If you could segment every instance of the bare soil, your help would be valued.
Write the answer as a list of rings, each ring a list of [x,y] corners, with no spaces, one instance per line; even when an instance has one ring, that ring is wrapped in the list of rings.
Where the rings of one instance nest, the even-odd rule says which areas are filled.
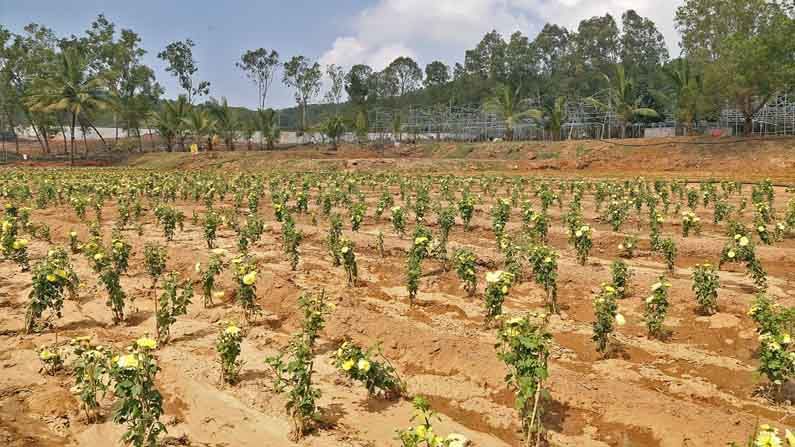
[[[208,309],[202,307],[200,296],[172,329],[172,342],[156,351],[162,370],[157,383],[164,396],[169,440],[174,445],[219,446],[397,446],[394,429],[407,427],[412,413],[410,400],[386,401],[368,397],[363,387],[343,379],[329,363],[334,351],[345,338],[364,345],[379,343],[408,384],[409,393],[426,395],[442,417],[436,432],[465,434],[476,447],[520,446],[523,442],[512,394],[503,381],[506,369],[494,352],[495,335],[483,322],[482,285],[474,297],[468,297],[455,274],[433,260],[424,261],[418,306],[410,308],[405,287],[405,255],[410,240],[395,236],[387,219],[376,221],[372,205],[358,233],[345,224],[345,235],[355,242],[361,281],[356,287],[346,287],[344,270],[333,266],[325,245],[327,222],[314,226],[308,215],[295,215],[305,234],[298,271],[293,273],[281,249],[280,228],[269,205],[259,212],[269,225],[263,238],[251,251],[261,262],[257,298],[265,313],[247,329],[241,356],[246,363],[238,386],[221,386],[215,348],[219,321],[243,320],[232,294],[234,286],[228,271],[220,279],[227,298]],[[618,349],[604,360],[591,343],[592,296],[609,277],[622,235],[595,221],[592,202],[585,200],[586,217],[595,227],[594,246],[588,264],[579,266],[560,224],[561,210],[552,209],[551,245],[561,253],[558,282],[562,312],[550,321],[554,344],[549,385],[552,400],[543,418],[551,446],[719,446],[747,439],[758,423],[772,423],[781,428],[795,426],[795,409],[756,395],[764,380],[758,376],[754,324],[746,314],[754,295],[752,282],[738,266],[722,270],[718,314],[699,316],[691,288],[691,266],[706,261],[715,262],[726,240],[723,228],[706,224],[701,235],[682,238],[678,218],[667,219],[663,234],[673,235],[679,249],[666,327],[672,335],[664,341],[648,338],[642,319],[643,299],[665,269],[663,261],[650,251],[648,238],[642,236],[638,256],[628,261],[634,273],[631,295],[618,304],[628,323],[617,331]],[[69,390],[74,380],[66,374],[42,376],[35,348],[89,334],[95,342],[121,348],[154,328],[154,294],[143,268],[143,243],[149,241],[165,242],[150,211],[144,215],[144,237],[124,231],[136,249],[121,284],[136,308],[121,325],[112,325],[104,294],[84,258],[78,255],[72,259],[84,284],[77,300],[68,300],[56,331],[27,335],[21,331],[32,277],[9,262],[0,263],[0,441],[9,447],[104,446],[117,443],[123,429],[110,421],[110,400],[105,400],[103,421],[88,425]],[[592,142],[587,167],[571,165],[577,142],[549,145],[562,153],[557,169],[538,167],[539,143],[493,146],[501,155],[514,146],[522,149],[518,160],[445,159],[443,144],[432,154],[414,153],[415,158],[380,157],[366,150],[346,148],[335,154],[290,153],[256,154],[244,153],[144,155],[130,164],[146,168],[219,169],[391,169],[461,173],[488,171],[537,176],[549,169],[561,176],[731,177],[750,181],[766,175],[783,182],[794,178],[791,140],[761,144],[762,157],[749,158],[750,142],[725,145],[726,152],[682,146],[622,149],[608,143]],[[315,378],[322,392],[322,427],[296,444],[289,440],[290,421],[284,410],[285,398],[271,391],[272,377],[263,359],[282,350],[301,323],[296,301],[301,291],[324,289],[337,305],[321,335]],[[770,292],[784,305],[795,305],[795,240],[790,239],[771,247],[759,245],[758,254],[769,275]],[[471,246],[482,260],[479,277],[500,265],[486,205],[478,210],[470,232],[457,225],[450,235],[450,247]],[[169,269],[194,276],[193,265],[208,258],[201,228],[188,221],[169,246]],[[50,225],[54,244],[67,245],[67,233],[74,228],[82,241],[89,233],[69,207],[33,211],[32,220]],[[544,291],[527,280],[512,289],[504,310],[513,313],[543,308]],[[221,229],[217,245],[236,252],[234,232]],[[109,202],[103,212],[103,225],[108,235],[118,213]],[[33,260],[44,257],[49,244],[32,240],[29,251]],[[386,256],[382,259],[375,248],[378,229],[384,232]],[[781,210],[792,195],[777,187],[776,207]],[[177,200],[176,206],[190,216],[197,205]],[[515,208],[508,230],[517,229],[521,218]],[[493,150],[484,144],[473,149],[479,158]],[[711,211],[697,210],[704,222],[711,222]],[[631,233],[637,226],[634,215],[624,228]],[[374,190],[367,198],[374,203],[379,192]]]

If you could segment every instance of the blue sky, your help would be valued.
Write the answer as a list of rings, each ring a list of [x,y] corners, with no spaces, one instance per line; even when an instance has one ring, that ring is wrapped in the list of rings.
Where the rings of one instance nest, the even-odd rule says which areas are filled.
[[[641,14],[653,19],[666,37],[672,51],[677,47],[672,21],[674,12],[681,0],[482,0],[294,0],[287,1],[201,0],[186,1],[140,0],[80,0],[73,2],[58,0],[0,0],[0,23],[18,33],[26,23],[36,22],[52,28],[60,35],[82,34],[97,14],[103,13],[120,28],[131,28],[143,38],[142,46],[148,51],[146,62],[156,70],[158,80],[166,87],[166,95],[173,98],[179,91],[176,81],[163,70],[164,64],[155,56],[168,42],[189,38],[195,41],[194,55],[199,64],[199,78],[211,81],[211,96],[226,96],[233,105],[256,107],[256,90],[234,65],[244,50],[262,47],[276,49],[284,60],[297,53],[327,63],[335,63],[346,66],[364,61],[378,70],[399,55],[413,56],[422,66],[436,59],[450,63],[461,60],[465,49],[473,47],[486,32],[494,28],[507,35],[517,29],[533,37],[547,21],[574,28],[581,19],[610,12],[618,17],[626,8],[634,8]],[[268,99],[269,106],[285,107],[293,104],[292,93],[277,81]]]

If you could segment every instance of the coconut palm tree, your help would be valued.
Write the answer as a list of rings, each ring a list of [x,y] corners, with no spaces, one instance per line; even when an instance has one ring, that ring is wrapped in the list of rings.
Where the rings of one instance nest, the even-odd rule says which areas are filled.
[[[74,163],[75,139],[75,127],[81,122],[86,123],[98,134],[104,146],[106,141],[90,121],[90,114],[95,111],[106,107],[108,103],[104,80],[100,77],[90,73],[87,59],[80,54],[76,48],[66,48],[57,55],[57,60],[53,72],[44,74],[40,77],[34,80],[32,93],[27,99],[32,112],[54,112],[59,111],[67,113],[70,119],[69,125],[71,142],[70,149],[70,163]]]
[[[538,110],[530,108],[522,108],[520,93],[520,88],[514,89],[504,84],[500,84],[496,87],[494,97],[488,100],[484,105],[487,110],[500,113],[502,116],[506,127],[505,135],[507,140],[513,140],[514,134],[514,124],[525,118],[531,118],[538,120],[542,120],[542,113]]]
[[[165,101],[161,110],[153,113],[152,118],[155,128],[162,138],[166,140],[167,151],[172,151],[174,141],[178,141],[182,150],[184,150],[184,139],[186,132],[185,120],[187,117],[190,107],[185,96],[181,94],[176,101]]]
[[[207,110],[199,107],[192,107],[188,114],[183,120],[186,130],[192,135],[195,142],[200,142],[202,138],[207,137],[208,149],[211,152],[213,148],[212,146],[213,138],[215,136],[217,121],[212,118]]]
[[[634,81],[626,76],[623,65],[616,65],[616,75],[612,78],[605,74],[603,75],[608,85],[607,94],[609,99],[606,103],[592,97],[587,100],[601,110],[608,111],[612,110],[616,113],[621,129],[621,138],[625,136],[626,125],[635,122],[637,118],[644,117],[655,118],[659,116],[655,110],[650,108],[642,107],[642,97],[638,96],[635,91]]]
[[[261,109],[257,111],[256,118],[257,127],[260,132],[260,145],[263,139],[267,144],[267,149],[270,150],[274,149],[275,142],[279,139],[280,135],[279,119],[278,114],[271,108],[263,110]]]
[[[703,95],[704,91],[703,78],[701,74],[692,69],[688,60],[685,58],[674,61],[670,66],[664,67],[663,71],[672,82],[674,90],[673,94],[674,98],[673,101],[676,111],[676,117],[677,121],[684,124],[686,128],[690,128],[694,122],[696,122],[703,107]]]
[[[210,104],[210,114],[215,119],[217,129],[229,150],[234,150],[234,141],[237,136],[239,128],[239,122],[235,113],[229,105],[226,97],[222,97],[220,101],[212,98]]]

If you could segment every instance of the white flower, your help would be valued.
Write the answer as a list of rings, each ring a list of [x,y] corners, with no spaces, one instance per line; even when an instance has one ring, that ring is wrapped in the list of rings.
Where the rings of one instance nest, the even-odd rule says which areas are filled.
[[[616,314],[615,319],[618,326],[624,326],[626,323],[625,317],[621,314]]]
[[[503,271],[496,271],[492,272],[487,272],[486,277],[487,284],[488,283],[495,283],[499,282],[502,275],[503,275]]]
[[[749,243],[749,239],[746,237],[744,236],[740,238],[739,243],[740,246],[743,247],[747,246]]]

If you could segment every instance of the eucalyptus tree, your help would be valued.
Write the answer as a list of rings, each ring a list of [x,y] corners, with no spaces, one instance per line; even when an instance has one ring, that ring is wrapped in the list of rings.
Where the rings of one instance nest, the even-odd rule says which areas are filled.
[[[394,85],[394,94],[401,97],[418,89],[421,85],[423,77],[423,73],[416,61],[409,57],[402,56],[397,58],[388,65],[384,71],[385,74]]]
[[[319,63],[311,61],[303,56],[295,56],[284,64],[284,75],[283,80],[284,84],[295,90],[294,96],[301,112],[300,131],[302,134],[307,128],[307,104],[320,92],[322,73]]]
[[[180,86],[184,89],[188,103],[192,104],[196,97],[209,94],[210,82],[194,80],[194,76],[198,70],[197,62],[194,58],[192,49],[196,44],[190,39],[173,42],[167,45],[165,49],[158,54],[157,57],[167,63],[166,71],[170,73],[178,79]]]
[[[327,103],[334,105],[335,110],[335,114],[338,114],[339,106],[342,100],[342,95],[344,90],[346,74],[342,67],[334,64],[331,64],[326,67],[326,74],[330,83],[328,91],[326,92],[325,99]]]
[[[62,111],[70,115],[70,161],[74,163],[75,141],[75,128],[78,122],[84,122],[94,129],[104,144],[104,140],[91,121],[91,113],[106,107],[108,102],[104,79],[89,72],[88,60],[80,54],[78,49],[71,47],[65,47],[57,56],[57,62],[52,73],[44,73],[34,80],[32,94],[28,96],[28,105],[32,111],[53,112]]]
[[[274,78],[275,71],[279,65],[279,54],[274,50],[268,50],[264,48],[259,48],[255,50],[249,50],[242,54],[241,59],[235,65],[244,72],[246,76],[257,86],[258,94],[258,108],[264,110],[268,93]]]

